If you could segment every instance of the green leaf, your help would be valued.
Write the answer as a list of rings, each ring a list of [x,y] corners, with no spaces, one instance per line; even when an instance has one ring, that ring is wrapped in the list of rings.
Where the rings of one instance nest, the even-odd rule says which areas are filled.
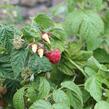
[[[99,78],[95,76],[92,76],[86,80],[85,84],[85,88],[96,101],[100,101],[102,97],[102,84]]]
[[[81,23],[83,19],[83,15],[81,11],[74,11],[71,13],[67,15],[69,16],[66,16],[65,23],[64,22],[64,27],[67,33],[70,35],[78,33],[80,26]]]
[[[89,77],[93,75],[96,75],[97,72],[93,69],[89,67],[85,67],[85,72]]]
[[[63,54],[62,53],[62,57],[60,62],[58,66],[58,70],[63,73],[70,76],[74,75],[74,74],[75,70],[74,72],[75,67],[74,66],[68,59],[69,58],[63,58]],[[65,62],[65,63],[64,64],[64,62]]]
[[[80,50],[82,49],[82,45],[81,41],[74,41],[76,42],[71,42],[67,44],[65,50],[62,52],[61,56],[61,60],[58,66],[58,70],[63,73],[70,76],[74,75],[74,74],[77,69],[82,72],[85,77],[86,75],[84,72],[83,68],[86,64],[87,60],[93,55],[93,52],[91,51]]]
[[[101,101],[99,102],[95,105],[94,109],[109,109],[109,103],[105,101]]]
[[[35,23],[42,29],[46,29],[50,28],[54,26],[54,23],[50,17],[45,14],[40,14],[34,18]]]
[[[79,54],[80,50],[82,46],[81,47],[81,42],[79,41],[77,42],[72,42],[67,44],[66,48],[61,55],[61,60],[58,66],[59,71],[65,74],[70,76],[74,75],[74,74],[76,67],[74,64],[74,62],[72,63],[73,58],[77,57],[77,54]]]
[[[63,91],[59,89],[57,91],[56,89],[53,93],[53,98],[56,103],[61,103],[69,106],[70,104],[69,98],[68,98],[67,94]]]
[[[34,38],[38,40],[38,38],[39,40],[41,36],[40,33],[38,26],[37,28],[36,28],[30,25],[26,25],[22,30],[24,37],[25,38],[28,40],[32,40],[32,38]]]
[[[0,54],[4,54],[6,50],[4,47],[3,48],[1,44],[0,47]]]
[[[71,30],[73,34],[75,34],[79,33],[80,35],[86,37],[84,38],[89,37],[91,37],[98,36],[102,33],[104,29],[104,25],[102,20],[97,14],[92,11],[73,11],[72,13],[67,16],[65,24],[66,28],[64,28],[70,31]],[[99,26],[97,25],[98,23],[99,25]],[[68,26],[70,27],[67,27]]]
[[[93,70],[98,71],[98,70],[101,66],[99,62],[93,57],[93,56],[89,58],[87,64],[87,66],[93,69]]]
[[[35,73],[38,73],[51,71],[52,67],[51,64],[47,58],[43,56],[41,59],[37,54],[35,54],[30,57],[28,65],[31,70]]]
[[[108,40],[109,40],[108,38],[109,30],[109,20],[108,22],[109,16],[109,10],[108,8],[105,12],[105,14],[103,18],[104,18],[105,27],[104,36],[106,37],[106,41],[109,46]]]
[[[25,108],[24,99],[24,94],[25,88],[24,87],[20,89],[15,93],[15,94],[13,98],[13,102],[15,109],[24,109]]]
[[[66,88],[72,91],[76,94],[78,95],[78,96],[81,100],[82,103],[82,93],[79,87],[72,81],[64,81],[66,82],[62,82],[61,85],[63,88]]]
[[[62,82],[61,85],[63,88],[66,88],[72,91],[78,95],[80,98],[82,102],[82,94],[80,88],[72,81],[64,81],[66,82]]]
[[[84,104],[87,103],[88,99],[89,101],[90,95],[84,88],[85,87],[81,87],[81,88],[83,99]]]
[[[108,65],[109,61],[109,54],[103,49],[98,48],[98,50],[97,48],[94,52],[94,57],[101,63],[107,63]]]
[[[64,47],[65,43],[66,35],[64,30],[59,28],[54,28],[50,30],[51,35],[52,34],[50,38],[51,42],[50,46],[51,46],[52,49],[57,48],[58,48],[62,51],[64,51]]]
[[[95,38],[92,37],[88,37],[90,38],[86,39],[87,47],[88,50],[94,50],[98,48],[100,48],[98,47],[102,44],[103,40],[100,36],[100,38],[98,37],[93,37]]]
[[[80,98],[79,98],[77,94],[76,94],[72,91],[71,90],[67,90],[67,92],[66,93],[70,100],[70,105],[75,109],[83,109],[83,103],[82,103]]]
[[[0,78],[5,79],[9,79],[10,77],[10,79],[14,77],[11,65],[10,60],[10,56],[8,55],[3,55],[5,54],[1,55],[0,56]]]
[[[70,90],[73,94],[72,98],[74,98],[74,99],[79,101],[79,103],[80,109],[82,109],[83,105],[82,93],[79,87],[72,81],[66,81],[62,83],[61,82],[62,87]],[[72,102],[74,103],[78,102],[76,101]],[[76,105],[75,105],[75,107],[78,107]],[[78,108],[76,108],[74,108],[76,109]]]
[[[88,2],[88,7],[94,9],[100,10],[102,8],[103,0],[86,0],[87,4]]]
[[[11,51],[12,47],[12,38],[13,40],[15,30],[13,26],[7,25],[0,25],[0,45],[5,48],[7,49],[5,50]]]
[[[104,30],[104,24],[102,20],[99,16],[99,15],[95,13],[92,11],[86,11],[85,13],[84,11],[83,20],[83,21],[80,27],[80,35],[84,37],[84,38],[88,38],[93,37],[94,38],[100,36],[102,32],[103,34]]]
[[[44,100],[39,100],[35,102],[30,106],[30,108],[28,109],[52,109],[52,107],[50,103]]]
[[[94,54],[92,53],[94,52],[90,51],[81,50],[78,54],[78,56],[76,53],[74,58],[76,62],[77,60],[79,64],[79,61],[81,63],[82,62],[84,64],[83,62],[85,62]],[[73,58],[73,57],[72,56],[72,58]]]
[[[30,100],[31,103],[35,102],[37,99],[37,94],[38,96],[37,92],[33,86],[29,86],[27,89],[26,95]]]
[[[93,106],[87,106],[89,107],[85,107],[84,109],[92,109]]]
[[[74,9],[75,4],[76,6],[76,0],[66,0],[67,2],[68,12],[72,12]]]
[[[19,50],[13,50],[11,54],[11,62],[12,68],[14,72],[14,76],[17,77],[23,69],[25,64],[26,59],[28,54],[28,50],[26,49],[23,49]]]
[[[56,103],[58,104],[53,104],[53,109],[70,109],[70,107],[69,106],[62,103]]]
[[[74,34],[78,35],[85,39],[89,39],[87,38],[91,39],[89,38],[92,37],[94,38],[100,36],[104,31],[104,24],[102,20],[99,15],[92,11],[90,11],[82,10],[84,11],[80,10],[76,10],[71,13],[69,14],[68,15],[66,18],[64,26],[66,31],[68,32],[66,33],[72,34],[70,35]]]
[[[40,77],[40,82],[38,92],[39,90],[38,99],[41,99],[45,97],[49,94],[50,90],[50,85],[48,81],[43,77]]]

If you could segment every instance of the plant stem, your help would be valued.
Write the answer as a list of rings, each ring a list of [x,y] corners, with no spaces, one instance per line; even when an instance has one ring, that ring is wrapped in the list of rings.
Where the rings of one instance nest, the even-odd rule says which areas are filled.
[[[82,68],[75,63],[75,62],[70,59],[69,60],[77,69],[78,67],[78,71],[79,69],[86,78],[87,76]]]

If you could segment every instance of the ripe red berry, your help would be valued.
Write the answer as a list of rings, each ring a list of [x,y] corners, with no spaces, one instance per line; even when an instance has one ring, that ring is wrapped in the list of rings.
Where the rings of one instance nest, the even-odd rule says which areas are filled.
[[[57,49],[50,51],[46,52],[45,56],[48,58],[51,63],[55,64],[59,63],[59,62],[61,58],[61,53],[59,49]]]

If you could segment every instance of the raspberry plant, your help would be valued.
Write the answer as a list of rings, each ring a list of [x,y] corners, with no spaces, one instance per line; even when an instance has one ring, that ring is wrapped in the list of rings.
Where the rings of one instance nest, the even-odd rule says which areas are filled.
[[[109,25],[108,21],[109,17],[108,1],[104,0],[67,0],[63,16],[64,21],[57,23],[49,16],[44,14],[40,14],[33,18],[31,24],[25,26],[20,30],[11,25],[1,24],[0,27],[0,106],[1,106],[7,109],[109,109],[109,48],[108,37],[109,33],[108,29]]]

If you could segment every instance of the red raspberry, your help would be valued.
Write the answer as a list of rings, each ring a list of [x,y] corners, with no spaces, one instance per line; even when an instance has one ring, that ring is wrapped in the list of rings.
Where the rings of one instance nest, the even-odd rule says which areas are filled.
[[[48,58],[51,63],[55,64],[59,63],[59,62],[61,58],[61,53],[59,49],[57,49],[50,51],[46,52],[45,56]]]

